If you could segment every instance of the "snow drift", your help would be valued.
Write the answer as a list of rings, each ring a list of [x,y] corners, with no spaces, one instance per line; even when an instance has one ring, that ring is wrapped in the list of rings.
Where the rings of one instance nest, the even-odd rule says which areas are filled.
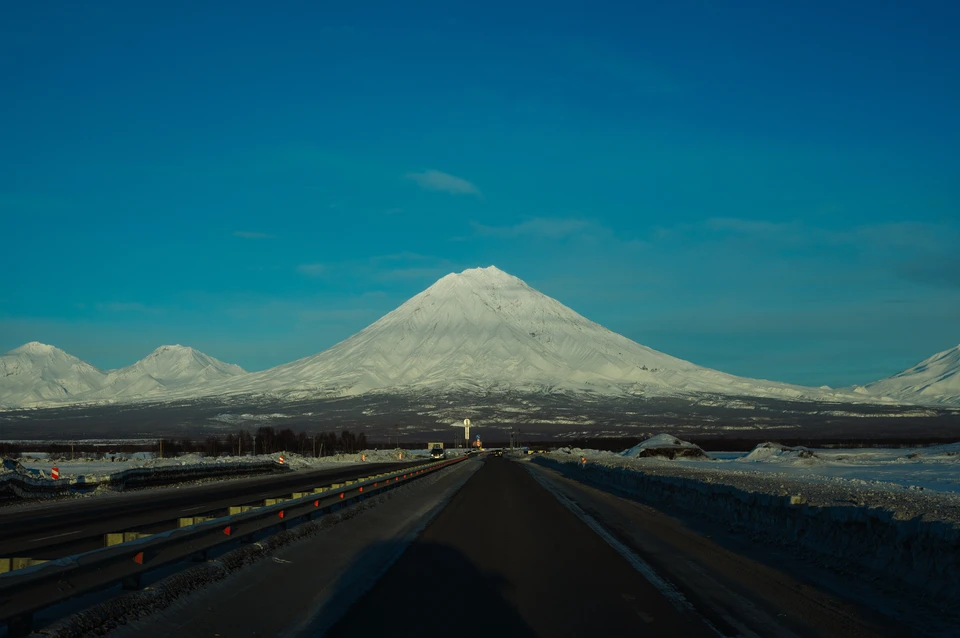
[[[805,460],[812,462],[819,458],[812,450],[801,446],[795,447],[786,446],[778,443],[770,442],[766,442],[757,445],[749,454],[737,460],[739,462],[782,462],[786,460]]]
[[[698,446],[692,443],[681,440],[669,434],[660,434],[646,440],[621,454],[625,457],[637,458],[652,457],[662,457],[671,459],[680,457],[687,458],[707,458],[706,453]]]

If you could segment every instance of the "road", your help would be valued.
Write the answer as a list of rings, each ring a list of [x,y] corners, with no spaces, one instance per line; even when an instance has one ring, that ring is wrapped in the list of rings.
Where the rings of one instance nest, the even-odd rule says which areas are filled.
[[[519,463],[491,457],[359,603],[328,634],[339,637],[380,635],[537,636],[716,636],[698,615],[682,611],[599,536],[540,486]]]
[[[932,617],[910,625],[873,610],[885,608],[868,585],[833,575],[825,578],[782,556],[759,556],[752,546],[732,546],[690,525],[628,499],[578,483],[532,463],[489,457],[469,460],[401,490],[381,504],[282,549],[152,615],[135,613],[119,636],[317,636],[497,636],[726,636],[795,638],[953,635],[951,626],[939,632]],[[179,581],[159,589],[175,596]]]
[[[84,551],[101,546],[104,533],[137,530],[160,531],[149,526],[176,524],[178,517],[197,516],[238,505],[331,483],[410,466],[416,463],[369,463],[339,468],[296,472],[206,483],[198,486],[152,489],[116,495],[66,500],[29,508],[8,507],[0,510],[0,556],[23,556],[33,558],[53,558],[77,551]]]

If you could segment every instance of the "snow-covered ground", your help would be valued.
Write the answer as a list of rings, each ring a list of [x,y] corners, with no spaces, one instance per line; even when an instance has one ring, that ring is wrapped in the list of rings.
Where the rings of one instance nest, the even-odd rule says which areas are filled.
[[[105,480],[111,475],[128,469],[145,467],[150,468],[205,465],[210,464],[235,464],[279,460],[279,454],[251,456],[235,456],[205,457],[199,454],[189,454],[163,459],[146,458],[142,453],[128,456],[117,455],[115,460],[103,459],[54,460],[47,458],[24,457],[19,460],[24,469],[41,471],[44,477],[49,477],[51,469],[55,466],[59,469],[61,480],[74,480],[82,475],[88,483]],[[329,456],[317,458],[295,454],[283,453],[284,463],[294,470],[304,470],[321,469],[361,463],[381,463],[411,460],[430,460],[430,451],[425,449],[407,450],[392,450],[367,450],[358,453]],[[447,450],[449,459],[462,453],[466,450]]]
[[[862,487],[899,491],[919,489],[960,494],[960,443],[933,447],[893,449],[805,449],[804,453],[788,450],[782,451],[773,447],[756,449],[749,453],[737,452],[709,452],[707,458],[679,458],[669,461],[659,458],[627,458],[616,453],[594,450],[572,449],[569,454],[584,456],[590,461],[623,467],[635,467],[639,469],[654,467],[678,467],[695,468],[717,476],[728,475],[732,478],[752,475],[773,481],[784,478],[843,486]],[[559,452],[558,456],[566,456],[567,452]]]

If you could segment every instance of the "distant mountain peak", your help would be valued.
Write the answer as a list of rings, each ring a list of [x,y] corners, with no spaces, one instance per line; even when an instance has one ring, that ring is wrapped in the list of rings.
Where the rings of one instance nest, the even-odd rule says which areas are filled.
[[[10,354],[30,353],[43,354],[50,354],[63,351],[54,346],[35,341],[31,341],[20,346],[11,351]]]
[[[703,393],[762,396],[791,399],[837,397],[833,392],[767,381],[747,379],[704,368],[643,346],[599,325],[494,266],[448,274],[372,324],[324,352],[264,371],[229,380],[209,390],[230,394],[265,394],[290,397],[355,395],[370,392],[419,392],[426,389],[469,388],[482,391],[577,392],[616,396],[632,395],[662,396],[695,395]]]
[[[148,355],[148,357],[154,357],[166,355],[184,355],[203,354],[191,347],[176,344],[174,345],[164,345],[157,348]]]
[[[960,344],[937,353],[910,367],[890,377],[868,384],[857,392],[892,397],[898,400],[921,403],[936,403],[950,405],[960,405]]]

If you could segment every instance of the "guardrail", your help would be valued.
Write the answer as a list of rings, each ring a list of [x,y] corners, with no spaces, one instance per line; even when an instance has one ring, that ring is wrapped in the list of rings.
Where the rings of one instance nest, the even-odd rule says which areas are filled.
[[[149,571],[194,557],[204,559],[210,550],[231,542],[252,542],[254,535],[263,532],[274,533],[377,493],[405,483],[462,461],[469,457],[427,463],[392,472],[317,488],[296,498],[195,524],[104,548],[35,565],[0,575],[0,622],[6,622],[9,637],[27,635],[32,629],[34,613],[57,603],[119,583],[126,589],[139,589],[142,576]]]
[[[90,491],[104,484],[119,490],[164,485],[177,482],[219,477],[285,472],[289,471],[289,467],[272,460],[260,460],[226,463],[201,463],[185,465],[168,465],[132,468],[114,472],[107,476],[91,480],[43,478],[17,472],[0,473],[0,494],[8,494],[20,499],[46,498],[67,495],[76,490]]]

